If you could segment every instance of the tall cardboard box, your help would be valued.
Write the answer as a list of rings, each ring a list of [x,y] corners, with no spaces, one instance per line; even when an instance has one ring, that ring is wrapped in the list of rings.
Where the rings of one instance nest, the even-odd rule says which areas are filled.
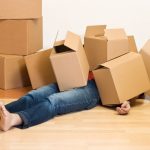
[[[135,97],[141,94],[150,89],[150,83],[145,67],[142,57],[140,54],[132,52],[129,53],[124,55],[110,61],[103,64],[101,64],[97,70],[93,71],[95,79],[101,98],[103,105],[118,104],[122,103],[125,101]]]
[[[68,32],[64,41],[61,41],[55,42],[53,50],[51,55],[50,58],[52,65],[56,78],[60,91],[63,91],[87,85],[87,82],[89,70],[89,65],[87,59],[81,40],[79,36],[71,32]]]
[[[38,18],[42,17],[42,0],[0,0],[0,19],[29,19]]]
[[[134,36],[130,35],[129,37],[128,35],[129,47],[129,51],[132,52],[137,52],[138,54],[138,52],[135,40]]]
[[[140,52],[143,58],[145,65],[149,78],[150,80],[150,40],[148,40],[143,47]],[[144,94],[146,94],[150,96],[150,91],[149,91]]]
[[[47,85],[51,83],[55,83],[56,81],[55,77],[51,64],[49,60],[50,55],[52,51],[52,49],[48,49],[50,50],[41,51],[34,54],[29,55],[25,57],[25,60],[27,68],[31,82],[32,88],[35,89],[39,88],[45,85]]]
[[[24,59],[22,56],[8,55],[0,55],[0,88],[5,90],[10,89],[18,88],[26,86],[29,86],[30,84],[29,76],[28,75],[27,70]]]
[[[0,20],[0,52],[1,54],[5,54],[24,55],[28,55],[33,53],[37,51],[38,50],[42,49],[43,45],[43,35],[42,22],[42,18],[38,18],[40,19],[28,20]]]
[[[90,67],[90,70],[94,70],[98,65],[115,58],[120,56],[124,54],[129,52],[129,47],[128,38],[124,30],[125,29],[106,29],[106,25],[99,25],[95,26],[88,26],[86,30],[84,41],[84,46],[89,63]]]

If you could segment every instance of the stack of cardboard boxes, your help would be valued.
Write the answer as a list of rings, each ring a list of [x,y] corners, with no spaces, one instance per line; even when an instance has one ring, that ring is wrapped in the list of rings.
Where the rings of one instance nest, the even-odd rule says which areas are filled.
[[[0,0],[0,73],[0,88],[3,89],[9,89],[21,87],[29,85],[30,83],[24,59],[24,55],[28,55],[42,49],[43,45],[42,28],[42,0]]]
[[[93,71],[95,79],[99,92],[103,105],[119,104],[126,100],[131,99],[147,91],[150,89],[150,83],[144,63],[141,55],[137,53],[135,42],[133,36],[127,36],[123,29],[106,29],[106,25],[99,25],[97,26],[89,26],[86,31],[84,44],[86,53],[89,61],[90,66],[90,70]]]

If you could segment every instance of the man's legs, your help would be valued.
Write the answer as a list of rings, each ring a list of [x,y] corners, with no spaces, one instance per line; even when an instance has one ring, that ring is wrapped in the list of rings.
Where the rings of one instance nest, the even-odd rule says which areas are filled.
[[[25,110],[16,113],[17,114],[17,117],[15,118],[15,115],[14,118],[13,117],[10,119],[15,120],[16,119],[16,122],[14,123],[14,121],[13,121],[13,125],[10,125],[9,128],[12,127],[13,125],[21,125],[19,127],[21,127],[21,128],[27,128],[42,123],[54,117],[54,116],[69,113],[71,112],[81,111],[81,110],[90,109],[96,106],[97,104],[99,104],[100,101],[99,95],[95,83],[93,80],[88,82],[88,85],[85,87],[74,89],[69,91],[61,92],[61,93],[54,94],[46,98],[44,98],[44,100],[37,104],[37,105],[35,105],[32,108],[29,108]],[[1,123],[0,124],[1,130],[3,130],[4,126],[3,126],[3,129]],[[20,120],[18,120],[18,116],[20,116]],[[21,120],[20,124],[18,124],[18,121],[20,121]],[[9,114],[12,114],[8,112]],[[7,119],[5,118],[5,120]]]
[[[44,99],[45,98],[55,93],[59,92],[59,90],[57,84],[50,84],[46,86],[44,86],[36,90],[33,90],[29,92],[29,93],[22,97],[18,100],[8,104],[5,106],[8,111],[12,113],[18,112],[19,111],[24,110],[33,106],[39,103],[40,101],[41,103]]]
[[[81,111],[81,110],[90,109],[94,107],[101,102],[100,101],[100,100],[97,88],[96,89],[95,81],[91,80],[93,81],[89,81],[87,86],[85,87],[75,89],[68,91],[57,93],[50,96],[46,98],[43,99],[46,99],[31,108],[21,111],[17,113],[21,117],[23,121],[22,128],[25,128],[33,126],[44,122],[52,118],[57,115],[60,115],[72,112]]]

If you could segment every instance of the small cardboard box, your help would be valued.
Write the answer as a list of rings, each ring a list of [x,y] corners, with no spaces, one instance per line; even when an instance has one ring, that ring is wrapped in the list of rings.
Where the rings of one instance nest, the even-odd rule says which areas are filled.
[[[140,52],[141,56],[142,55],[145,65],[149,78],[150,80],[150,40],[148,40],[143,47]],[[144,94],[146,94],[150,96],[150,91],[149,91]]]
[[[29,86],[30,84],[29,76],[28,75],[27,70],[23,56],[7,55],[0,55],[0,88],[5,90],[10,89],[18,88],[26,86]]]
[[[139,95],[150,89],[150,83],[145,67],[142,57],[140,54],[132,52],[129,53],[124,55],[105,63],[100,65],[100,66],[97,70],[93,71],[95,79],[101,98],[103,105],[116,104],[124,103],[123,102]]]
[[[48,49],[50,50],[41,51],[31,55],[25,56],[25,60],[26,64],[30,79],[31,83],[33,89],[36,89],[41,87],[45,85],[47,85],[51,83],[55,83],[56,81],[53,70],[51,64],[49,60],[49,57],[52,51],[52,49]]]
[[[0,52],[1,54],[5,54],[24,55],[28,55],[33,53],[37,51],[38,50],[42,49],[43,45],[43,35],[42,22],[42,18],[38,19],[32,20],[0,20]]]
[[[0,0],[0,19],[29,19],[38,18],[42,17],[42,0]]]
[[[87,82],[89,70],[89,66],[85,52],[79,36],[71,32],[68,32],[64,41],[61,41],[55,42],[53,51],[50,57],[50,58],[52,65],[56,78],[60,91],[63,91],[78,87],[84,86],[87,85]]]
[[[130,35],[132,36],[128,36],[129,46],[129,50],[130,52],[134,52],[138,53],[138,52],[135,40],[134,36]]]
[[[122,55],[129,52],[129,48],[128,37],[127,37],[125,32],[124,29],[106,29],[106,25],[98,25],[96,26],[88,26],[86,30],[84,41],[84,46],[89,63],[90,66],[90,70],[94,70],[98,65]]]

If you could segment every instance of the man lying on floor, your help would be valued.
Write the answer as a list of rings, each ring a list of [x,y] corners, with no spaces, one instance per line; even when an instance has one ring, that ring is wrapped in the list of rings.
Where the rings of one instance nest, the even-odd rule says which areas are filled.
[[[36,90],[33,90],[18,100],[5,105],[1,102],[0,105],[0,130],[5,131],[7,131],[13,127],[23,128],[27,128],[33,126],[34,126],[47,121],[58,115],[68,114],[66,113],[74,112],[91,109],[101,104],[101,103],[97,87],[96,86],[94,79],[92,75],[90,75],[89,78],[87,86],[73,89],[68,91],[62,92],[60,92],[56,83],[45,86]],[[119,106],[121,107],[116,107],[116,112],[117,110],[118,114],[123,115],[128,114],[129,110],[130,110],[130,106],[129,102],[125,101],[124,103]]]

